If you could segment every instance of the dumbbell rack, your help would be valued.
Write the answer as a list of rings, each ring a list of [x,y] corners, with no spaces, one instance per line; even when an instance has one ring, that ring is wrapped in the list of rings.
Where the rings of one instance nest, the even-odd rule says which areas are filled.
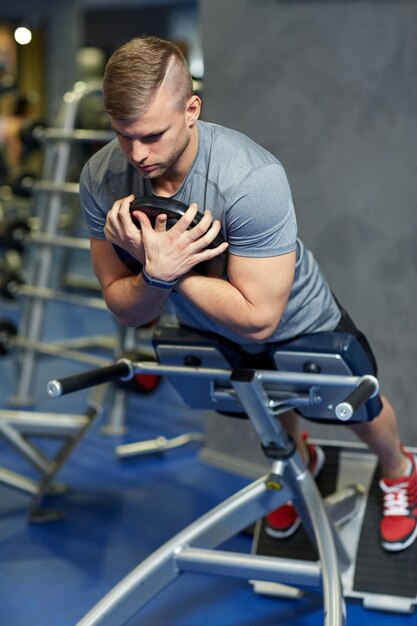
[[[76,83],[73,90],[64,95],[54,128],[42,129],[38,138],[44,143],[44,159],[42,177],[33,187],[33,205],[34,221],[38,226],[27,234],[29,267],[23,282],[16,281],[16,297],[23,300],[18,328],[12,329],[13,324],[6,321],[0,322],[1,348],[3,355],[12,350],[17,363],[17,384],[15,393],[8,401],[13,410],[0,410],[0,436],[35,472],[36,476],[21,473],[0,467],[0,483],[32,496],[28,517],[31,522],[52,521],[61,517],[56,511],[42,509],[41,503],[45,496],[62,494],[68,488],[54,482],[57,473],[101,411],[105,394],[114,393],[109,402],[116,416],[116,426],[122,422],[125,392],[113,386],[104,386],[88,398],[84,415],[42,413],[27,409],[34,409],[38,359],[42,356],[51,356],[98,366],[107,364],[108,360],[93,353],[92,348],[106,349],[111,359],[120,348],[124,337],[115,326],[115,337],[75,337],[52,343],[44,340],[47,306],[53,302],[63,302],[67,304],[107,311],[102,297],[91,297],[52,288],[59,265],[59,254],[76,250],[89,250],[89,240],[69,236],[68,224],[74,225],[74,216],[65,214],[68,204],[78,196],[79,188],[78,183],[68,182],[73,145],[86,142],[105,143],[114,137],[109,131],[75,129],[80,106],[89,96],[101,91],[101,84]]]
[[[25,298],[17,336],[12,341],[19,350],[20,370],[16,392],[10,399],[10,405],[20,407],[33,407],[36,380],[35,371],[37,359],[41,354],[51,354],[84,362],[97,363],[96,357],[91,359],[84,351],[87,347],[102,346],[103,341],[110,350],[116,345],[116,341],[109,342],[107,337],[67,339],[56,346],[51,346],[42,342],[46,309],[49,302],[53,301],[102,310],[106,309],[102,298],[73,294],[51,288],[55,269],[57,265],[57,254],[63,250],[88,250],[88,240],[62,235],[63,205],[64,201],[78,196],[79,187],[77,183],[67,181],[73,143],[81,142],[107,142],[114,136],[108,131],[78,130],[74,128],[81,103],[89,96],[102,89],[99,84],[76,83],[73,90],[64,95],[57,118],[58,122],[57,127],[42,130],[39,138],[45,145],[42,178],[35,184],[33,189],[34,211],[39,224],[39,231],[33,235],[31,245],[36,247],[36,252],[28,280],[18,286],[18,296]]]
[[[42,177],[33,187],[34,221],[38,226],[23,234],[32,254],[30,272],[11,289],[17,297],[23,299],[21,320],[17,329],[9,322],[0,320],[0,353],[6,354],[13,349],[18,362],[16,391],[9,399],[9,403],[16,411],[0,411],[0,436],[42,475],[38,482],[0,467],[0,482],[33,495],[29,516],[32,521],[48,521],[56,518],[53,512],[44,512],[40,507],[40,501],[46,494],[62,492],[61,487],[52,484],[53,479],[65,460],[83,436],[101,410],[106,396],[107,420],[102,430],[109,434],[119,434],[125,431],[126,388],[113,383],[104,386],[99,398],[89,401],[84,415],[55,415],[25,411],[34,407],[38,359],[42,356],[50,356],[91,365],[95,367],[105,366],[127,351],[136,352],[139,341],[141,358],[154,355],[147,329],[122,328],[115,325],[115,336],[73,337],[51,342],[43,339],[47,305],[52,302],[63,302],[69,305],[108,311],[102,297],[93,297],[63,290],[62,286],[75,286],[75,279],[61,269],[68,270],[69,253],[75,250],[89,250],[88,239],[76,238],[73,215],[69,220],[63,211],[66,201],[78,198],[79,184],[68,180],[73,147],[87,142],[105,144],[115,136],[110,131],[75,129],[80,105],[91,95],[101,94],[101,84],[77,83],[72,91],[64,95],[54,128],[39,129],[38,138],[44,145],[44,160]],[[29,440],[32,436],[64,440],[56,453],[48,459],[39,447]],[[93,353],[98,349],[110,352],[108,359]],[[152,442],[143,442],[142,454],[152,448]],[[66,263],[60,264],[63,252],[67,254]],[[61,270],[58,280],[56,274],[57,267]],[[53,288],[54,280],[61,289]],[[98,292],[98,282],[93,283]],[[82,278],[78,287],[83,288]],[[183,445],[182,440],[174,445]]]
[[[73,150],[92,143],[102,145],[113,139],[115,134],[109,130],[94,130],[75,127],[83,107],[90,97],[102,96],[102,86],[100,82],[87,82],[77,82],[72,90],[64,95],[53,128],[39,128],[35,131],[37,140],[43,145],[43,167],[41,179],[33,184],[33,217],[29,219],[36,227],[21,228],[22,244],[26,244],[32,255],[29,259],[30,267],[26,271],[26,263],[21,276],[14,275],[4,290],[11,299],[22,298],[21,319],[18,329],[10,334],[8,322],[0,320],[0,336],[8,332],[7,351],[15,347],[18,359],[17,384],[13,394],[9,399],[9,405],[20,409],[33,408],[36,383],[36,366],[39,355],[48,355],[97,366],[107,364],[104,360],[85,351],[89,349],[103,349],[110,353],[110,359],[126,350],[134,350],[138,341],[134,329],[123,329],[115,326],[115,336],[73,337],[52,343],[43,341],[45,316],[49,302],[62,302],[70,305],[105,311],[107,308],[102,297],[85,296],[85,288],[99,292],[98,283],[94,277],[90,279],[68,274],[69,256],[72,251],[89,250],[89,242],[87,238],[76,237],[74,212],[69,217],[64,204],[78,199],[79,184],[70,180],[78,177],[83,162],[78,163],[77,173],[71,172]],[[124,432],[125,391],[112,384],[110,391],[112,395],[111,408],[106,431],[113,433]],[[153,355],[153,351],[148,347],[148,332],[140,328],[141,355]],[[83,288],[84,294],[62,289],[62,286]],[[51,288],[54,280],[59,284],[60,289]],[[56,267],[60,267],[60,276],[56,276]],[[0,342],[0,353],[5,345]]]

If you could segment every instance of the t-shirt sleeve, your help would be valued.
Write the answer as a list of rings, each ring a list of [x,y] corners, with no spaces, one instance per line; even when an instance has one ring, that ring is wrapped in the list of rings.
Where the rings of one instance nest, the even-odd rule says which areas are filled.
[[[285,171],[281,164],[276,163],[263,166],[255,170],[238,185],[226,211],[227,238],[229,243],[229,252],[238,256],[253,257],[262,257],[277,256],[291,252],[296,249],[297,226],[295,213],[290,189]]]
[[[88,162],[83,168],[80,176],[79,189],[79,195],[81,207],[84,213],[85,218],[90,237],[97,239],[104,240],[105,238],[103,230],[105,225],[106,215],[105,213],[95,200],[96,195],[93,185],[90,169],[90,165]]]

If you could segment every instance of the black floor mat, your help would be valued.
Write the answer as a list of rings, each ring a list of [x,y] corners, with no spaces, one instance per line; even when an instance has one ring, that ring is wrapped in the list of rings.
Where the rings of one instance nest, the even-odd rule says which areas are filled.
[[[255,542],[253,548],[254,552],[258,555],[273,556],[284,558],[290,558],[315,561],[318,560],[317,552],[304,528],[301,526],[292,537],[277,540],[270,537],[264,530],[264,521],[262,521],[259,533],[255,533]],[[333,447],[324,448],[326,458],[324,467],[317,479],[317,483],[321,494],[325,497],[335,492],[338,469],[338,462],[339,448]]]
[[[391,553],[384,550],[380,547],[378,537],[378,526],[381,509],[381,497],[378,482],[381,475],[377,467],[372,481],[367,506],[360,536],[354,580],[354,591],[397,596],[408,598],[415,598],[417,594],[417,542],[404,551]]]
[[[371,594],[390,595],[405,598],[416,599],[417,593],[417,542],[404,551],[394,553],[390,553],[382,549],[379,544],[378,527],[381,508],[381,495],[378,484],[381,475],[377,467],[371,485],[360,537],[353,584],[353,592],[360,594]],[[293,536],[287,539],[275,540],[267,535],[262,521],[258,532],[255,533],[253,551],[259,555],[316,561],[318,557],[317,552],[303,527],[299,528]],[[337,477],[339,448],[329,447],[324,447],[326,458],[325,467],[316,481],[324,498],[335,491]]]

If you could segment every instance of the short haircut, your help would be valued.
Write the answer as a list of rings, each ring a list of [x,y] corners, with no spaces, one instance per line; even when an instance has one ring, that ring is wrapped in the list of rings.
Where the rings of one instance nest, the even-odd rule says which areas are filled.
[[[189,97],[193,94],[193,84],[188,65],[180,49],[174,43],[152,36],[132,39],[114,52],[107,63],[105,70],[103,85],[104,104],[106,112],[113,118],[123,120],[135,117],[143,113],[149,105],[158,88],[163,85],[169,89],[174,99],[174,104],[180,108],[184,106]]]

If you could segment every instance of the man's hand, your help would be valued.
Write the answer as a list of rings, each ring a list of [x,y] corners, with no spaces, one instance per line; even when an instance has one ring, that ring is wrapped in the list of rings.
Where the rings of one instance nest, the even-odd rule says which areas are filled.
[[[206,211],[198,224],[190,228],[198,209],[196,204],[191,204],[189,208],[173,227],[167,230],[167,216],[162,213],[157,216],[153,228],[149,219],[141,210],[130,211],[130,206],[134,198],[132,194],[115,202],[107,215],[104,233],[107,240],[125,250],[145,267],[148,274],[161,280],[170,281],[184,275],[201,262],[210,260],[220,256],[228,248],[226,241],[213,249],[207,247],[216,239],[222,225],[218,219],[213,222],[210,211]],[[131,218],[135,218],[136,224]],[[140,228],[136,227],[139,222]]]
[[[145,267],[148,274],[154,278],[167,281],[174,280],[186,274],[201,262],[210,260],[221,255],[229,245],[225,242],[214,248],[208,248],[220,232],[221,225],[219,220],[212,221],[210,211],[205,211],[203,216],[197,225],[190,228],[197,211],[197,205],[193,203],[179,220],[172,227],[167,230],[167,216],[162,213],[156,216],[154,228],[146,214],[138,209],[130,213],[130,206],[134,199],[133,194],[115,201],[107,216],[104,232],[107,240],[125,250]],[[139,222],[140,228],[136,227]]]
[[[212,221],[211,211],[205,211],[202,218],[196,226],[190,228],[197,211],[197,206],[194,202],[181,218],[167,231],[167,216],[162,214],[158,215],[153,229],[149,218],[139,210],[134,211],[133,215],[140,224],[140,239],[144,254],[144,262],[141,261],[149,275],[155,278],[166,281],[172,281],[186,274],[201,262],[210,260],[222,254],[229,245],[225,242],[214,248],[207,248],[217,236],[222,225],[219,220]]]
[[[115,201],[107,215],[104,230],[105,239],[125,250],[134,258],[144,265],[145,257],[142,240],[142,233],[133,222],[130,212],[130,205],[135,196],[132,194],[124,198]]]

